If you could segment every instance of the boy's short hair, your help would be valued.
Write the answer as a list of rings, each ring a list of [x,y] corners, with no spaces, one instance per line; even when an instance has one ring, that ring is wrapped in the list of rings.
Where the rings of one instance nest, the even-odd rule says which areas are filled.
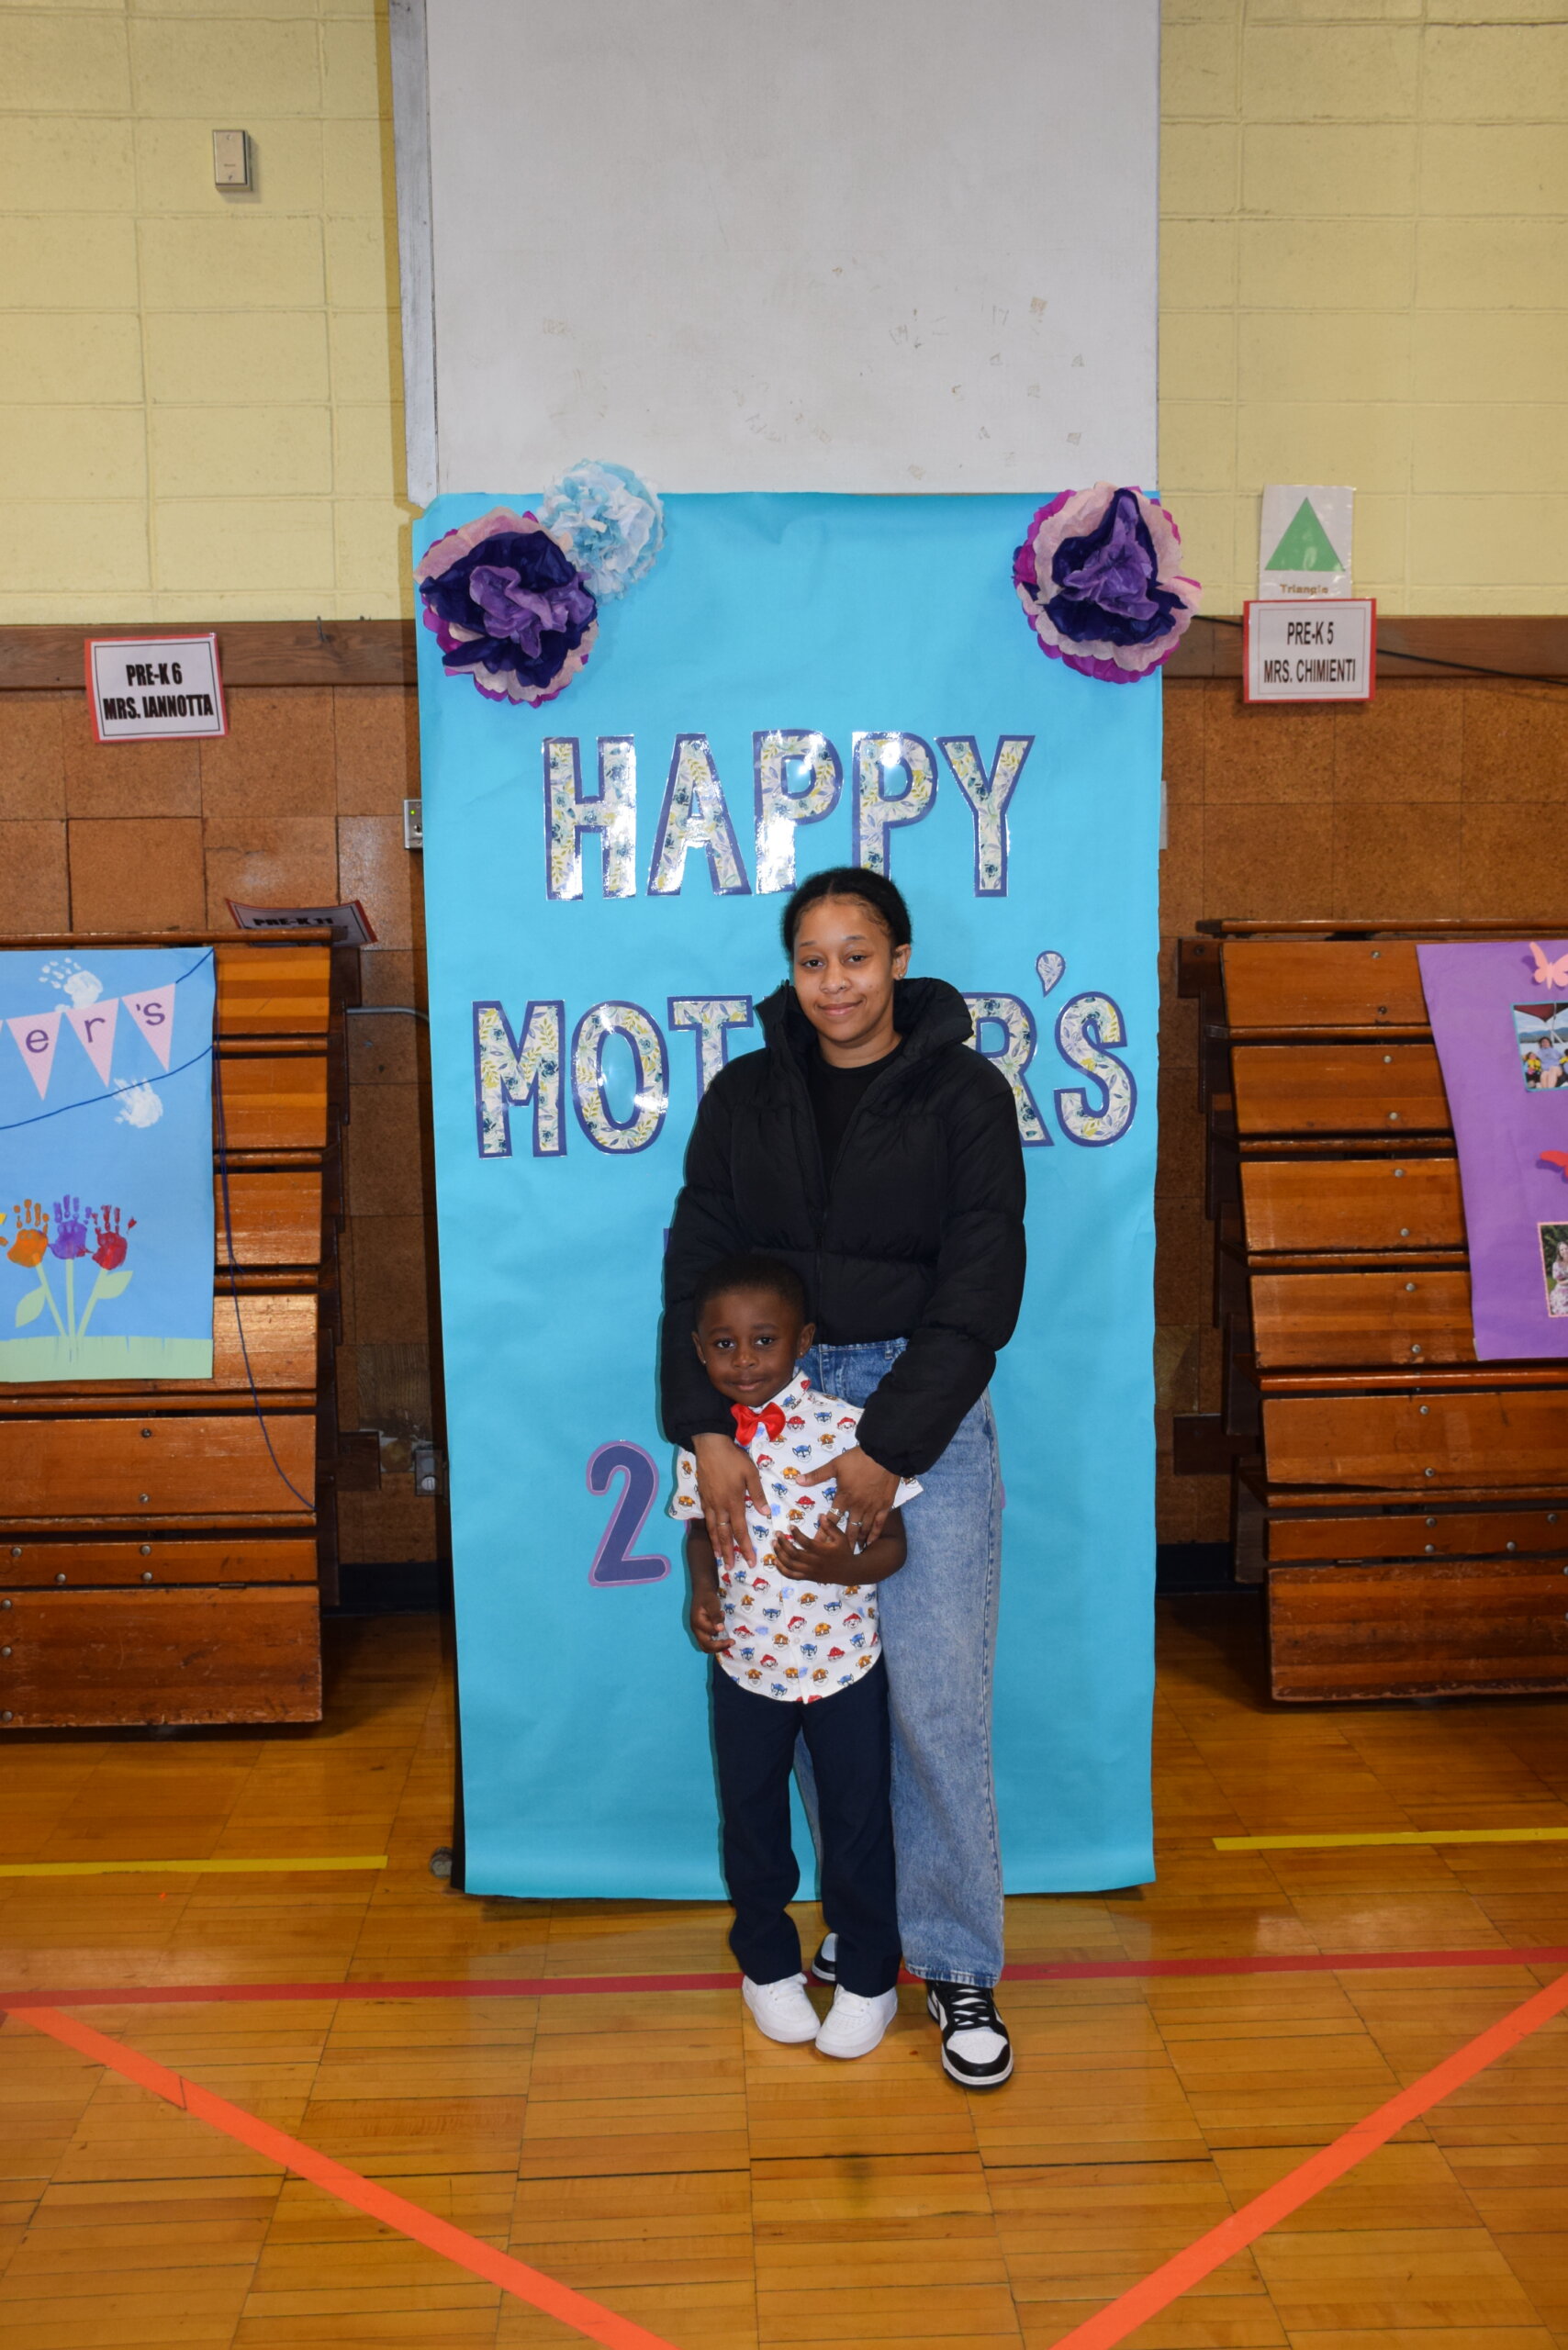
[[[741,1253],[721,1259],[706,1270],[696,1285],[693,1301],[693,1321],[700,1321],[704,1308],[717,1297],[732,1292],[775,1294],[804,1322],[808,1316],[804,1283],[794,1269],[782,1259],[760,1253]]]

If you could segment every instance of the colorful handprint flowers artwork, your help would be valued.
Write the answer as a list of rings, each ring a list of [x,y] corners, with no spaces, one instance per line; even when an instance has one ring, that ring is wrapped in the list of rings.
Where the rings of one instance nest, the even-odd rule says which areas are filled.
[[[17,1387],[89,1386],[95,1382],[211,1381],[216,1328],[233,1305],[217,1299],[212,1070],[216,1009],[215,949],[94,946],[91,969],[70,954],[19,948],[0,951],[0,1396]]]
[[[29,1198],[15,1206],[16,1234],[6,1252],[7,1261],[37,1273],[36,1286],[25,1292],[15,1310],[15,1326],[21,1328],[38,1318],[47,1306],[60,1337],[72,1342],[84,1338],[99,1300],[112,1300],[123,1294],[134,1275],[125,1263],[136,1218],[131,1216],[121,1230],[121,1208],[109,1204],[84,1209],[79,1196],[68,1194],[46,1206]],[[88,1257],[98,1270],[78,1321],[76,1304],[76,1265]],[[51,1256],[63,1266],[64,1316],[50,1284],[47,1261]]]

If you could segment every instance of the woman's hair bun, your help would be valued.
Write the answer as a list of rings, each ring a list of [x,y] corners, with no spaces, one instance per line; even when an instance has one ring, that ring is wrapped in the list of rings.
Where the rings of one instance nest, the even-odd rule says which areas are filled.
[[[792,957],[796,933],[801,914],[809,906],[824,898],[854,897],[868,904],[890,934],[894,948],[910,945],[913,930],[908,908],[901,890],[884,875],[861,867],[839,867],[810,875],[799,884],[783,909],[781,926],[786,956]]]

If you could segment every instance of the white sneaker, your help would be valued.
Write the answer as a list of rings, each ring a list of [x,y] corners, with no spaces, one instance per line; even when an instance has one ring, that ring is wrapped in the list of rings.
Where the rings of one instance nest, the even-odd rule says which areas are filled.
[[[898,1999],[896,1989],[869,1998],[853,1994],[840,1986],[835,1991],[833,2005],[814,2040],[819,2052],[833,2057],[849,2059],[864,2056],[878,2046],[897,2012]]]
[[[814,2041],[818,2034],[818,2019],[805,1993],[805,1975],[799,1974],[762,1986],[743,1977],[743,2000],[763,2035],[775,2042],[792,2044]]]

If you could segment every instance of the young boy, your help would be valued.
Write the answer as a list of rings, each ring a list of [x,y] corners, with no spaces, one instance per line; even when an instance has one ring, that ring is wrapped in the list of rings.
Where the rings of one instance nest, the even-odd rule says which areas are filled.
[[[814,1341],[801,1281],[787,1264],[752,1255],[718,1262],[697,1287],[693,1341],[711,1383],[731,1404],[738,1440],[756,1462],[767,1498],[766,1515],[747,1504],[755,1568],[738,1554],[733,1572],[720,1569],[702,1516],[693,1455],[680,1451],[670,1515],[686,1521],[692,1635],[713,1662],[711,1677],[725,1878],[735,1914],[729,1942],[744,1971],[743,1999],[760,2030],[775,2042],[812,2042],[824,2054],[853,2059],[876,2048],[896,2011],[899,1953],[890,1807],[888,1700],[873,1588],[902,1566],[906,1543],[897,1505],[879,1538],[857,1552],[834,1509],[834,1482],[805,1485],[804,1475],[855,1445],[857,1408],[814,1393],[794,1366]],[[823,1916],[837,1938],[835,2000],[821,2028],[806,1994],[799,1938],[787,1907],[800,1886],[790,1826],[790,1778],[798,1734],[805,1736],[818,1794]],[[922,1489],[907,1480],[895,1496],[900,1505]]]

